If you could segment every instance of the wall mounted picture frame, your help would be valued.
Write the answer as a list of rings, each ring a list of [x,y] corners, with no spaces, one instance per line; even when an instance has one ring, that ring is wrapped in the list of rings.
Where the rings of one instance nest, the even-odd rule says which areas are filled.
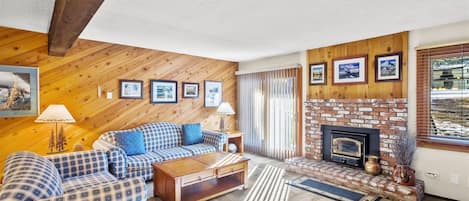
[[[377,82],[390,81],[400,81],[402,78],[402,52],[395,52],[397,53],[384,54],[375,56],[375,81]]]
[[[343,58],[339,58],[333,59],[333,85],[346,84],[367,84],[367,72],[368,64],[367,66],[368,55],[362,55],[360,56],[349,57]]]
[[[326,85],[327,83],[327,62],[324,62],[320,63],[309,64],[310,69],[309,74],[309,85]]]
[[[178,90],[178,85],[177,81],[167,80],[150,80],[150,103],[162,104],[169,103],[177,103],[178,101],[178,96],[177,98]]]
[[[122,99],[143,99],[143,81],[139,80],[126,80],[122,79],[120,80],[119,81],[119,88],[120,86],[119,94],[119,98]]]
[[[199,96],[199,83],[183,82],[183,98],[198,98]]]
[[[204,97],[204,106],[207,107],[217,107],[221,104],[223,97],[223,82],[219,81],[217,81],[205,80],[204,85],[205,92]]]
[[[13,117],[36,116],[39,114],[39,69],[35,67],[12,66],[4,65],[0,65],[0,117]]]

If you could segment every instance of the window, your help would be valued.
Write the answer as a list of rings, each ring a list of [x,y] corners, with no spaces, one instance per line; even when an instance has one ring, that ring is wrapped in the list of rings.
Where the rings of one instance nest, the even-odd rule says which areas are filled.
[[[417,50],[417,130],[420,141],[433,143],[433,145],[440,143],[447,145],[460,145],[469,146],[469,44],[464,44],[427,49]]]
[[[431,59],[432,78],[431,99],[431,118],[434,124],[434,129],[431,130],[431,135],[450,137],[456,137],[465,139],[469,139],[469,110],[469,81],[469,56],[454,56],[450,55],[445,57]]]

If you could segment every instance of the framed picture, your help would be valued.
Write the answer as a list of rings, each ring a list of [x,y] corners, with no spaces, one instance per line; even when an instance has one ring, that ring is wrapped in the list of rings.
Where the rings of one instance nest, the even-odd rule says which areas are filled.
[[[310,81],[309,85],[325,85],[327,82],[327,62],[323,62],[323,63],[310,64],[310,73],[309,77]]]
[[[150,102],[153,103],[177,103],[177,90],[178,86],[177,85],[177,81],[165,80],[151,80],[150,83]]]
[[[198,98],[199,96],[199,83],[195,83],[183,82],[183,98]]]
[[[335,59],[333,61],[333,84],[356,84],[367,83],[367,55],[362,56],[352,57],[345,58]]]
[[[221,104],[223,95],[222,96],[223,83],[219,81],[212,81],[206,80],[204,84],[205,91],[205,95],[204,102],[205,107],[217,107]]]
[[[402,52],[397,52],[399,53],[395,53],[380,55],[375,56],[375,80],[376,82],[383,81],[397,81],[401,80],[402,60]]]
[[[39,113],[39,72],[38,68],[0,65],[0,117],[10,117],[33,116],[37,116]]]
[[[120,98],[123,99],[143,99],[143,81],[137,80],[119,80],[120,90]]]

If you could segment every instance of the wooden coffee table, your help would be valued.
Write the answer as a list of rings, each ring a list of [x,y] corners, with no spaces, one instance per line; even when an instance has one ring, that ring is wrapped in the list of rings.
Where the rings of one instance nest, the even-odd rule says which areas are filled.
[[[156,163],[152,164],[154,172],[154,197],[158,196],[164,201],[178,201],[207,200],[233,191],[241,188],[245,189],[247,177],[249,160],[237,154],[233,154],[221,152],[214,152],[206,154],[167,161],[160,163]]]

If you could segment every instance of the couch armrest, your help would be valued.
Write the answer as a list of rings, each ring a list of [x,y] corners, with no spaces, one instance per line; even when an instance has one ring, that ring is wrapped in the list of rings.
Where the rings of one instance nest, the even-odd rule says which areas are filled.
[[[204,143],[210,144],[216,147],[217,151],[223,151],[223,147],[225,143],[226,145],[227,139],[227,135],[223,133],[214,131],[204,130],[202,131],[203,135],[203,139]]]
[[[108,171],[108,162],[107,157],[105,151],[101,150],[90,150],[88,151],[84,151],[53,155],[45,157],[49,160],[54,164],[62,178],[66,178],[79,176],[101,172]]]
[[[93,143],[93,149],[100,150],[105,150],[108,158],[109,164],[109,169],[112,174],[118,178],[122,179],[126,178],[127,166],[127,155],[125,151],[121,148],[101,139],[99,139]]]
[[[145,183],[142,178],[133,178],[118,181],[106,184],[99,185],[92,187],[64,194],[60,196],[51,197],[46,199],[41,199],[41,201],[97,201],[113,201],[117,200],[122,201],[142,201],[146,200],[146,194]]]

